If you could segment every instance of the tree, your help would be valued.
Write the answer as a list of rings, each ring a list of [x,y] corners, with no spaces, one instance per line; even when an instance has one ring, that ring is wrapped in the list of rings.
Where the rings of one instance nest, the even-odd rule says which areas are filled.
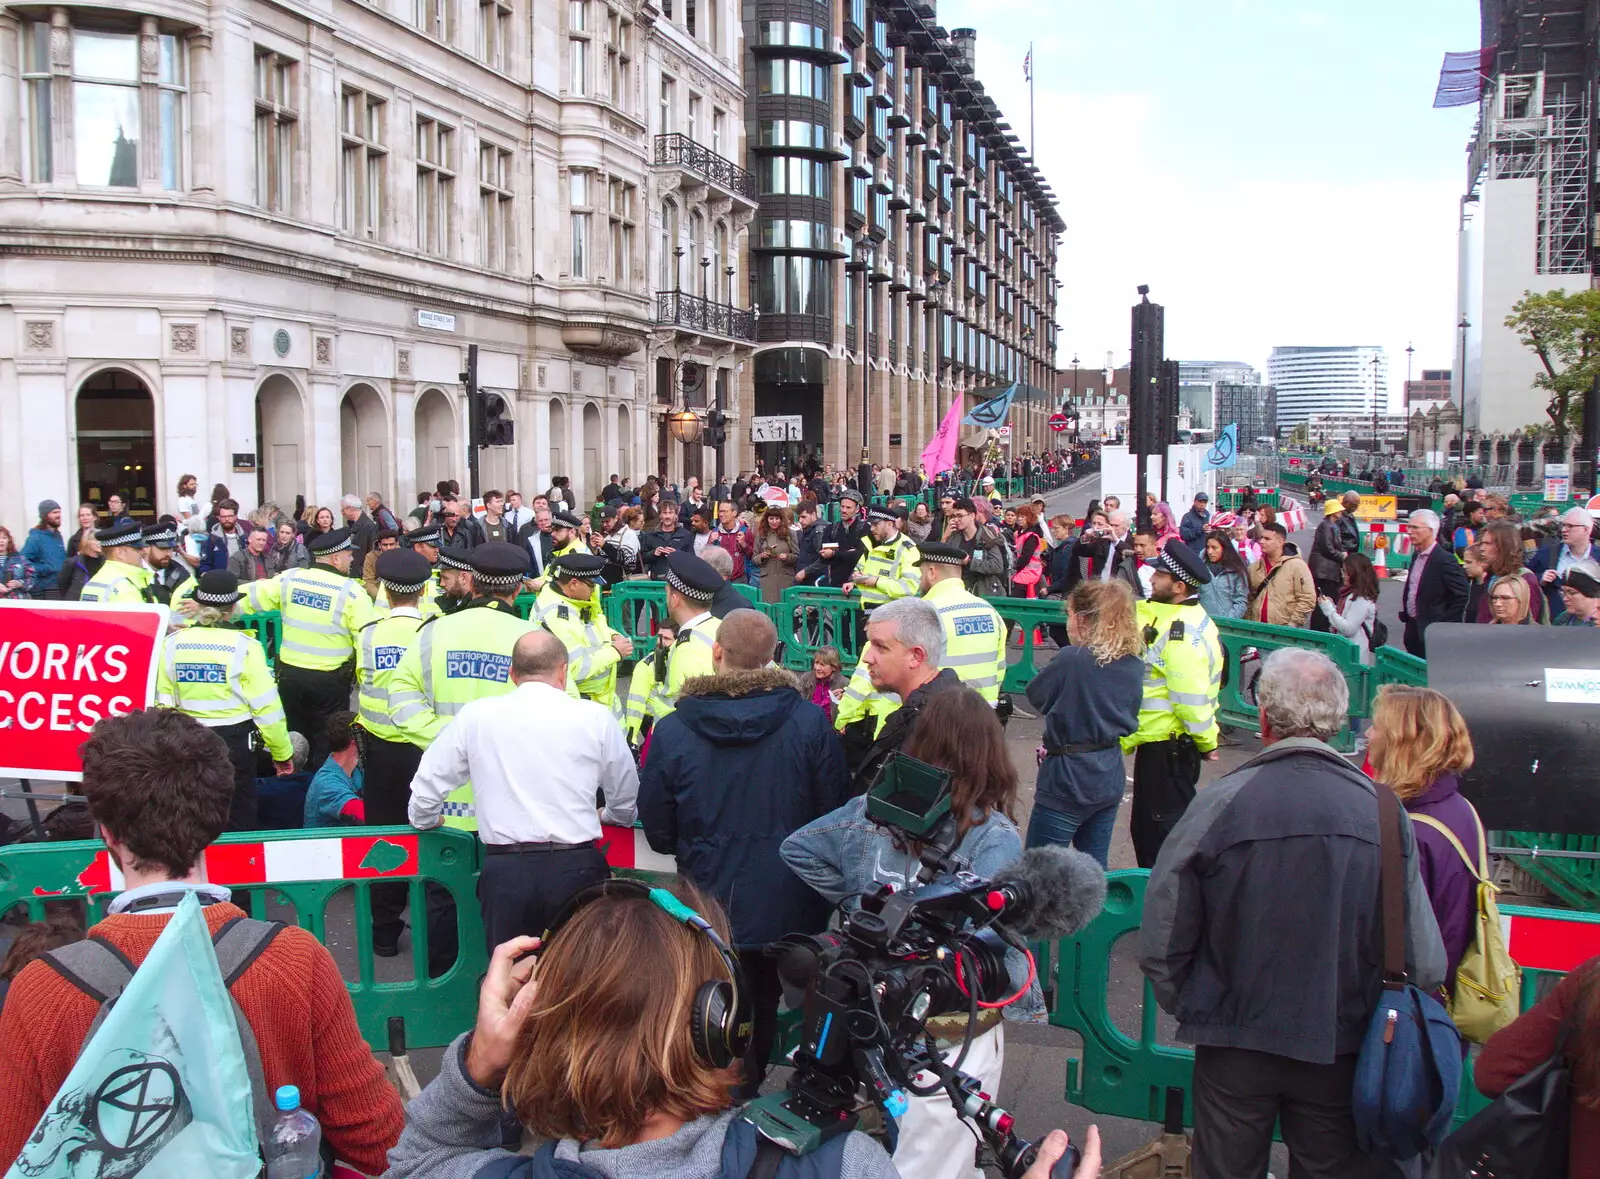
[[[1546,410],[1558,439],[1565,440],[1570,430],[1580,426],[1582,396],[1600,374],[1600,291],[1587,289],[1569,293],[1563,290],[1538,295],[1527,290],[1504,322],[1538,358],[1545,371],[1535,377],[1534,387],[1548,392]]]

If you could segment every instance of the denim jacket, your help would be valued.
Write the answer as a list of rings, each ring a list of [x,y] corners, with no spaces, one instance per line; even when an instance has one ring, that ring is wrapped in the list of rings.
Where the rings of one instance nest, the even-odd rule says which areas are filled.
[[[866,817],[866,799],[862,795],[794,832],[784,840],[779,852],[792,871],[833,904],[846,903],[884,883],[899,891],[914,882],[921,865],[915,853],[896,845],[890,832]],[[1022,856],[1022,839],[1014,822],[994,811],[983,823],[970,829],[952,854],[958,868],[987,879]],[[1042,1022],[1047,1014],[1037,979],[1020,999],[1003,1010],[1007,1019],[1025,1022]],[[1007,950],[1006,962],[1015,986],[1020,987],[1028,976],[1026,959],[1016,950]]]

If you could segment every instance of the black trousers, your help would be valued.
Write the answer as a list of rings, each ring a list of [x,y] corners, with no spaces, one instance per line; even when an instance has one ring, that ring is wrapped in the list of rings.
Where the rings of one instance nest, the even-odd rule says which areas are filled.
[[[477,891],[489,951],[516,936],[539,936],[574,894],[609,878],[611,872],[600,850],[593,845],[542,848],[535,845],[491,845],[487,844]]]
[[[257,758],[253,745],[256,729],[253,720],[213,729],[226,742],[234,771],[234,790],[227,827],[228,831],[248,831],[256,829],[258,819],[256,780]]]
[[[1315,590],[1318,596],[1336,600],[1341,586],[1340,580],[1314,579]],[[1332,627],[1320,606],[1312,609],[1309,626],[1310,630],[1319,632],[1332,633]]]
[[[777,1015],[782,993],[776,960],[769,957],[760,949],[741,949],[736,952],[740,970],[740,984],[749,998],[752,1021],[752,1034],[744,1061],[744,1079],[737,1094],[740,1100],[752,1099],[758,1095],[767,1072],[777,1029]]]
[[[1133,794],[1130,818],[1130,831],[1139,868],[1152,868],[1162,845],[1194,797],[1200,773],[1201,756],[1195,743],[1186,736],[1138,746],[1135,753]]]
[[[309,745],[308,772],[316,773],[329,754],[327,727],[329,719],[334,713],[350,709],[351,674],[348,666],[332,671],[318,671],[302,668],[280,661],[278,669],[278,688],[289,729],[305,737]]]
[[[407,825],[410,785],[424,751],[409,742],[390,741],[370,735],[364,737],[364,775],[363,798],[367,825]],[[374,885],[370,888],[374,939],[381,944],[392,944],[398,940],[402,927],[401,917],[406,905],[407,885],[391,883]],[[430,930],[430,946],[434,936]]]
[[[1257,1051],[1211,1047],[1196,1047],[1193,1085],[1194,1119],[1192,1170],[1193,1179],[1262,1179],[1266,1176],[1275,1122],[1279,1124],[1290,1158],[1288,1179],[1382,1179],[1416,1173],[1422,1170],[1365,1155],[1358,1148],[1350,1109],[1355,1056],[1342,1057],[1329,1064],[1313,1064]]]

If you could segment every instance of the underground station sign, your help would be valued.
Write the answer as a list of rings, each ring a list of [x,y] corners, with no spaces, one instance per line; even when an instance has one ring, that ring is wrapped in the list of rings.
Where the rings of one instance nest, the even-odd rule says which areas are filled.
[[[107,716],[123,715],[147,707],[153,699],[160,640],[166,630],[168,609],[157,605],[106,606],[63,602],[0,602],[0,776],[68,780],[81,779],[79,749],[96,722]]]

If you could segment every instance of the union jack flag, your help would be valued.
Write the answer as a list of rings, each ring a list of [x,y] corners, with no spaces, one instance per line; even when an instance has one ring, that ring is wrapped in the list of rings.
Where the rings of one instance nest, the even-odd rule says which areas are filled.
[[[1025,56],[1024,65],[1024,69],[1025,81],[1032,81],[1032,47]]]

